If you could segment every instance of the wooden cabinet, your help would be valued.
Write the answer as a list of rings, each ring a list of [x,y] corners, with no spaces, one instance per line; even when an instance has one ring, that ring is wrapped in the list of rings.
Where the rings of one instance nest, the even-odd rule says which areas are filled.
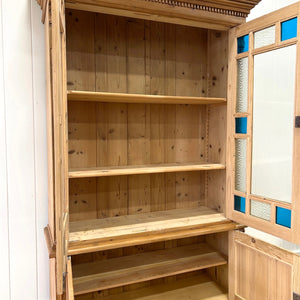
[[[256,161],[251,155],[257,136],[253,122],[259,114],[253,100],[256,96],[256,55],[294,46],[297,59],[300,50],[298,35],[282,40],[280,34],[283,22],[297,18],[300,6],[296,4],[255,21],[243,24],[249,11],[259,1],[183,1],[109,0],[89,0],[63,1],[41,1],[46,37],[49,181],[49,225],[45,230],[50,256],[51,284],[52,298],[87,299],[228,299],[290,299],[293,292],[299,292],[299,259],[296,255],[259,241],[239,232],[245,225],[257,228],[293,242],[300,244],[299,222],[300,206],[297,189],[299,129],[293,129],[293,157],[289,159],[293,181],[290,202],[278,201],[255,192],[253,174]],[[264,41],[259,45],[253,41],[258,31],[274,26],[274,41]],[[279,208],[292,213],[289,227],[279,222]],[[249,286],[257,284],[258,278],[261,284],[266,283],[268,288],[258,287],[253,298]],[[253,261],[265,270],[260,278],[253,275],[258,270],[253,267]],[[292,117],[298,113],[299,91],[296,84],[295,110]],[[247,100],[242,111],[236,109],[241,97]],[[241,70],[241,63],[246,60],[247,70]],[[254,211],[256,202],[264,204]],[[262,219],[268,208],[270,217]],[[298,67],[294,81],[299,82]],[[238,86],[244,80],[246,86]],[[270,271],[273,277],[268,279]]]

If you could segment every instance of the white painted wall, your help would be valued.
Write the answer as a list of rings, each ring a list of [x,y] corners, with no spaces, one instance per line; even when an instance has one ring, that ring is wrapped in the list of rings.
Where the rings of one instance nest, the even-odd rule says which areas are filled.
[[[41,21],[41,11],[35,0],[0,0],[0,255],[1,259],[0,276],[0,300],[22,300],[49,299],[48,259],[46,246],[43,235],[43,227],[48,223],[47,202],[47,162],[45,89],[44,30]]]
[[[41,17],[41,12],[35,0],[0,0],[0,255],[1,259],[0,276],[0,300],[49,300],[48,256],[43,234],[43,229],[48,222],[47,209],[47,164],[46,125],[44,35],[44,29],[40,21]],[[263,0],[249,16],[249,20],[260,16],[296,1],[290,0]],[[263,237],[278,244],[287,244],[277,239],[264,235]]]
[[[247,19],[247,21],[249,21],[269,13],[271,12],[279,9],[297,2],[300,0],[261,0],[261,2],[252,10]]]

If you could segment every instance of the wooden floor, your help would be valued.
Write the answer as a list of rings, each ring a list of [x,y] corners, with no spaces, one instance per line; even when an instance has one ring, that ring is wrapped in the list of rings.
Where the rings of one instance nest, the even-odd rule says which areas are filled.
[[[227,292],[220,287],[205,274],[199,275],[169,283],[165,284],[155,285],[148,287],[136,290],[114,295],[103,297],[100,294],[99,298],[81,298],[81,296],[77,296],[75,300],[92,299],[115,300],[185,300],[228,300]]]
[[[133,215],[129,215],[109,218],[88,220],[74,222],[70,222],[69,245],[69,255],[73,255],[77,254],[123,247],[188,237],[217,232],[227,231],[235,229],[237,224],[227,219],[224,215],[206,207],[202,207],[186,209],[178,209]]]
[[[121,103],[137,103],[168,104],[226,104],[226,98],[200,97],[190,97],[176,96],[154,95],[133,94],[123,93],[112,93],[102,92],[80,91],[68,91],[68,101],[89,101],[98,102]]]
[[[136,283],[165,277],[226,264],[227,260],[219,253],[204,243],[200,243],[191,245],[155,251],[147,252],[135,255],[126,256],[90,263],[81,264],[73,266],[73,282],[75,295],[83,294],[87,293]]]
[[[110,176],[131,175],[142,174],[165,173],[177,172],[196,171],[202,171],[217,170],[226,169],[224,164],[211,163],[205,162],[199,162],[197,163],[177,163],[163,164],[141,165],[126,166],[104,167],[87,168],[69,169],[69,178],[78,178],[95,177]]]

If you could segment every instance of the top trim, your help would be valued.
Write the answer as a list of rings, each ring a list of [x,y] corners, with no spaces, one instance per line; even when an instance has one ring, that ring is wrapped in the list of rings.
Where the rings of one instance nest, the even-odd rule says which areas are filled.
[[[258,4],[262,0],[252,0],[254,1],[248,0],[243,1],[227,0],[228,1],[222,0],[209,1],[191,0],[142,0],[148,2],[154,2],[171,6],[174,6],[188,8],[205,11],[234,16],[243,18],[247,17],[253,7]]]

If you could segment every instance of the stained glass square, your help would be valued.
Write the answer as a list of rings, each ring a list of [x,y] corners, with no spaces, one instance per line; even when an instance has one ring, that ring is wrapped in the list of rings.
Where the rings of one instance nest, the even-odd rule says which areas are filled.
[[[236,134],[247,134],[247,117],[242,117],[240,118],[236,118]]]
[[[234,198],[234,210],[244,213],[245,213],[246,209],[246,199],[243,197],[235,195]]]
[[[281,24],[281,41],[284,41],[293,38],[297,37],[297,17],[283,22]]]
[[[280,207],[276,207],[276,224],[290,228],[291,228],[291,210],[284,208]]]
[[[238,44],[238,48],[237,52],[239,53],[243,53],[248,51],[249,49],[249,35],[245,35],[243,36],[238,38],[237,40]]]

